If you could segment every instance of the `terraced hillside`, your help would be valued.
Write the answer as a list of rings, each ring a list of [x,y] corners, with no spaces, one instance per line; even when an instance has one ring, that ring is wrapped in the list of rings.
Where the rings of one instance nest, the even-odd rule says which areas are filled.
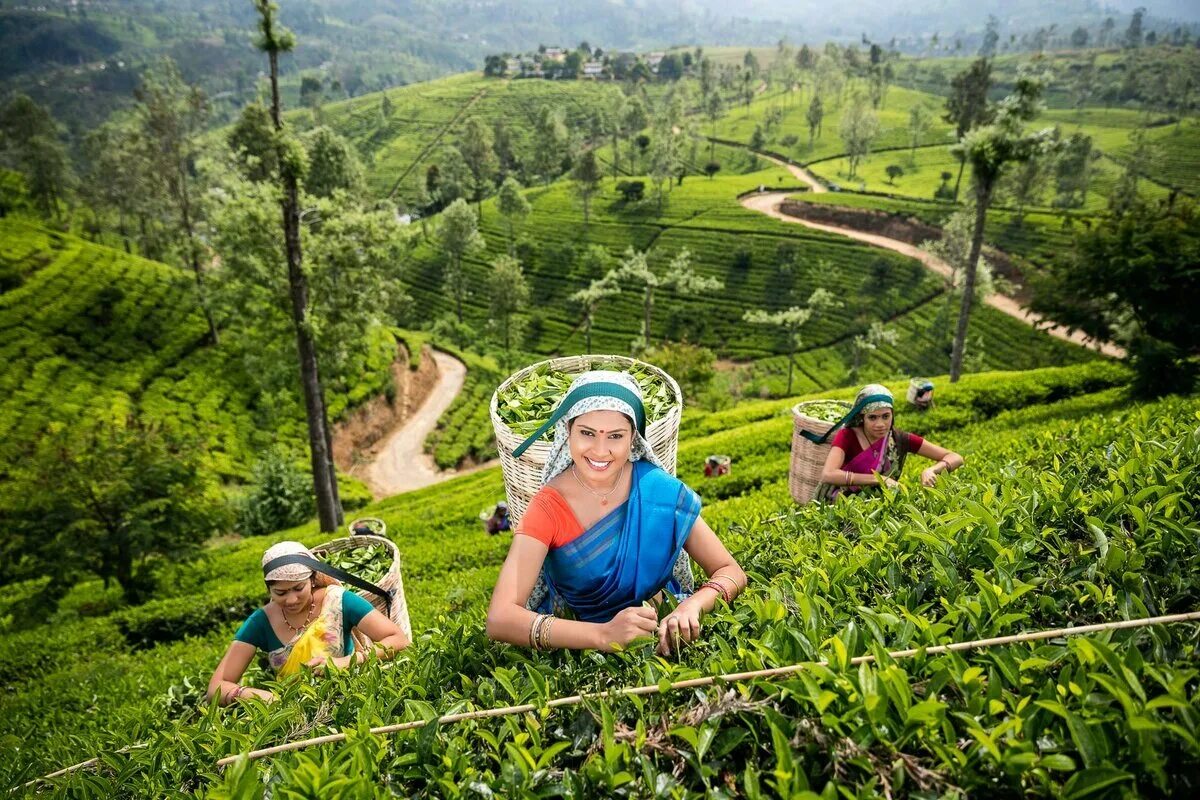
[[[0,665],[10,690],[0,702],[0,777],[10,785],[101,752],[100,768],[66,776],[53,785],[57,792],[260,796],[269,776],[272,793],[393,791],[408,796],[468,796],[472,786],[506,794],[704,796],[716,789],[741,796],[925,796],[929,791],[1056,797],[1074,793],[1188,796],[1200,763],[1195,623],[893,661],[884,650],[1197,608],[1195,504],[1200,463],[1194,396],[1135,406],[1122,394],[1123,369],[1094,364],[1032,373],[971,376],[940,395],[938,408],[905,424],[966,455],[968,466],[931,490],[919,490],[911,473],[903,491],[878,499],[792,509],[785,489],[791,426],[784,403],[759,403],[711,415],[689,415],[682,436],[680,475],[700,489],[708,518],[748,570],[752,587],[731,609],[720,609],[706,620],[704,640],[678,660],[663,660],[642,646],[618,656],[528,652],[483,639],[483,608],[507,541],[484,535],[474,514],[501,492],[497,469],[384,502],[375,508],[401,546],[418,641],[395,666],[278,685],[282,703],[223,711],[194,705],[238,618],[262,591],[253,577],[264,539],[214,549],[200,565],[178,568],[179,598],[115,615],[73,621],[59,629],[60,655],[48,663],[36,655],[39,630],[5,638]],[[589,701],[584,706],[444,726],[378,739],[364,735],[365,726],[547,699],[565,694],[818,660],[792,677],[676,692],[657,697]],[[349,741],[216,771],[215,759],[263,745],[347,729]],[[708,483],[698,474],[704,454],[716,451],[734,456],[734,474]],[[173,614],[188,620],[191,639],[176,641],[178,627],[154,623]],[[851,668],[849,658],[875,653],[880,663]],[[286,534],[318,541],[311,527]]]
[[[0,219],[0,371],[0,464],[14,463],[49,428],[68,425],[78,433],[99,422],[122,423],[130,414],[203,442],[209,466],[223,479],[243,480],[261,451],[276,442],[298,447],[306,440],[299,400],[280,397],[272,401],[270,430],[257,401],[255,383],[245,372],[239,341],[227,339],[219,350],[206,344],[207,327],[197,308],[193,278],[185,272],[11,217]],[[330,414],[340,415],[351,402],[382,392],[387,375],[385,362],[373,383],[370,374],[362,376],[361,396],[330,392]]]
[[[529,316],[536,320],[526,348],[536,352],[579,352],[584,344],[579,314],[568,302],[570,295],[601,274],[588,274],[583,255],[589,245],[600,245],[615,259],[629,246],[651,250],[651,263],[659,268],[686,247],[698,272],[722,280],[725,290],[704,296],[678,297],[667,291],[656,295],[653,334],[677,340],[686,338],[730,357],[755,358],[779,352],[775,335],[742,322],[745,310],[759,307],[776,309],[804,303],[818,285],[833,290],[844,305],[815,319],[805,333],[805,349],[830,348],[865,327],[864,319],[898,319],[940,295],[942,283],[914,261],[855,243],[838,236],[803,230],[742,209],[733,198],[741,191],[794,179],[776,168],[746,176],[687,181],[670,192],[660,213],[653,198],[626,209],[607,180],[592,205],[591,223],[586,229],[569,185],[559,184],[527,193],[534,209],[517,232],[526,245],[518,249],[533,294]],[[484,289],[489,262],[508,250],[508,224],[490,202],[484,202],[482,229],[488,249],[469,258],[466,269],[470,277],[469,319],[482,327],[487,300]],[[641,325],[642,293],[635,287],[601,306],[593,333],[593,350],[625,351]],[[453,299],[442,289],[442,260],[431,242],[416,249],[412,291],[424,309],[445,314],[453,308]],[[1028,356],[1039,363],[1056,363],[1086,357],[1047,339],[1030,349]],[[903,366],[917,372],[937,372],[942,364],[913,356]]]

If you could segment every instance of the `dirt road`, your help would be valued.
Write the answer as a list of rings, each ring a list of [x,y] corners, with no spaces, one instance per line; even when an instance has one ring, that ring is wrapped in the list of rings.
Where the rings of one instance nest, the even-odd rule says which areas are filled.
[[[809,221],[785,214],[780,209],[781,203],[793,192],[766,192],[742,197],[741,204],[745,207],[783,221],[802,225],[809,228],[848,237],[876,247],[887,249],[918,260],[928,268],[944,277],[949,277],[952,269],[943,261],[906,242],[850,228]],[[1062,326],[1053,325],[1042,328],[1052,336],[1094,349],[1114,358],[1124,358],[1124,349],[1111,343],[1106,342],[1097,347],[1097,343],[1077,331],[1070,332]],[[986,304],[1024,323],[1034,326],[1041,326],[1042,319],[1005,295],[993,293],[984,300]],[[814,188],[820,184],[799,167],[776,161],[792,170],[793,174],[802,179],[810,182],[814,192],[824,191],[824,187]]]
[[[374,461],[367,467],[364,477],[377,499],[424,487],[441,481],[460,473],[439,471],[432,457],[424,452],[425,439],[462,388],[467,369],[460,360],[437,350],[431,352],[438,366],[438,381],[420,407],[402,424],[388,435]]]

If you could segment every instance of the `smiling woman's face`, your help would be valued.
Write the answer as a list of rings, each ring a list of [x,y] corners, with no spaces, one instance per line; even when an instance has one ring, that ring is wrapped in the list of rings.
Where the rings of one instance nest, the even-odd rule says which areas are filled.
[[[580,475],[596,482],[605,482],[615,479],[615,475],[629,459],[633,437],[633,429],[629,418],[620,412],[607,410],[599,410],[582,414],[571,422],[569,445],[572,458]]]

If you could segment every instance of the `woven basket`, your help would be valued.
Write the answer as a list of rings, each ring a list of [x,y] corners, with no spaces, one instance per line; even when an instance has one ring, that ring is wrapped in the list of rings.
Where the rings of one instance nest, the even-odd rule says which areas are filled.
[[[812,500],[821,482],[821,477],[826,459],[831,448],[831,442],[819,445],[813,443],[800,434],[803,430],[822,435],[835,424],[806,415],[803,410],[807,407],[816,404],[827,405],[830,401],[811,401],[799,403],[793,407],[794,424],[789,475],[789,491],[797,504],[806,504]],[[851,407],[849,403],[834,400],[848,412]]]
[[[386,575],[376,584],[391,595],[391,605],[390,614],[385,599],[372,593],[362,593],[375,609],[387,616],[412,640],[411,624],[402,580],[400,552],[396,544],[389,539],[375,536],[354,535],[350,537],[336,539],[312,548],[313,555],[321,559],[333,553],[360,547],[383,547],[391,554],[391,564]],[[357,647],[369,647],[371,640],[355,628],[353,634]],[[352,587],[347,586],[345,590],[350,591]]]
[[[528,366],[508,377],[493,393],[490,404],[490,415],[497,441],[512,525],[515,529],[533,496],[541,487],[541,473],[551,450],[551,443],[544,440],[535,441],[517,460],[512,453],[527,438],[513,432],[498,415],[498,399],[511,385],[524,379],[536,370],[548,367],[552,370],[573,375],[596,369],[626,370],[636,365],[643,367],[666,383],[675,400],[665,415],[653,421],[647,420],[646,438],[665,469],[674,475],[677,461],[679,427],[682,413],[682,394],[676,381],[663,370],[632,358],[616,355],[580,355],[553,359]]]

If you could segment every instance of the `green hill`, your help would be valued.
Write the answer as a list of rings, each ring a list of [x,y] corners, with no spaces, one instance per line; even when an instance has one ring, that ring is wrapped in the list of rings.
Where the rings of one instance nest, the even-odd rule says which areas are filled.
[[[262,406],[255,381],[246,373],[243,348],[253,344],[227,341],[218,349],[206,344],[207,328],[196,304],[194,280],[186,272],[11,217],[0,219],[0,371],[0,464],[16,463],[46,430],[67,426],[78,433],[101,422],[121,424],[130,414],[203,444],[207,465],[223,480],[243,481],[263,450],[276,443],[299,449],[307,441],[299,398],[282,395]],[[383,391],[388,372],[385,363],[361,376],[353,392],[330,392],[330,414],[337,418],[351,405]]]
[[[528,652],[483,640],[483,608],[508,541],[483,534],[475,514],[502,491],[498,470],[488,470],[374,506],[400,545],[418,642],[394,667],[281,686],[283,703],[220,712],[194,705],[238,618],[258,601],[257,559],[268,538],[214,548],[203,561],[176,569],[179,597],[114,614],[60,620],[55,658],[42,657],[43,629],[5,637],[0,672],[11,689],[0,702],[3,783],[11,784],[103,752],[101,768],[61,779],[58,791],[147,794],[205,791],[221,782],[235,794],[261,790],[259,767],[217,774],[212,765],[222,755],[309,735],[603,689],[828,658],[791,678],[473,722],[279,756],[268,762],[275,793],[332,783],[370,795],[383,785],[408,796],[458,795],[471,784],[507,793],[646,794],[669,789],[678,796],[700,796],[715,782],[750,797],[843,791],[858,796],[881,796],[881,775],[895,793],[921,796],[923,787],[1055,797],[1102,781],[1141,794],[1189,795],[1200,758],[1193,624],[1060,640],[847,668],[845,659],[864,653],[1196,608],[1194,502],[1200,455],[1194,435],[1195,397],[1134,406],[1122,395],[1123,369],[1093,364],[1034,373],[973,375],[940,393],[937,409],[901,423],[965,454],[969,465],[932,491],[908,488],[886,499],[789,510],[786,483],[791,424],[783,402],[754,404],[713,415],[688,415],[680,447],[681,476],[701,490],[708,518],[745,566],[753,583],[738,603],[706,620],[704,641],[674,662],[637,647],[621,656]],[[698,473],[705,453],[731,453],[734,474],[710,483]],[[67,604],[85,614],[97,587],[78,588]],[[319,541],[311,526],[287,535]]]

